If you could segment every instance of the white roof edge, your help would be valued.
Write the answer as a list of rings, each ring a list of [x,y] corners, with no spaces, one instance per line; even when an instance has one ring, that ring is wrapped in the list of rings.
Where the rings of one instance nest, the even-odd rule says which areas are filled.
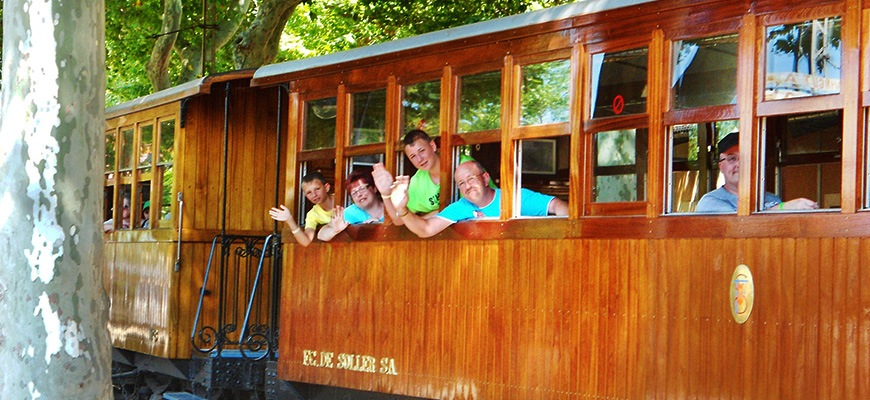
[[[321,56],[268,65],[258,68],[254,74],[254,80],[357,60],[384,54],[393,53],[425,46],[505,31],[521,27],[557,21],[578,16],[651,2],[656,0],[582,0],[577,2],[549,8],[442,30],[373,45]]]
[[[107,116],[124,110],[135,109],[141,106],[151,105],[155,106],[181,97],[186,97],[198,93],[200,88],[207,77],[203,77],[166,89],[119,104],[106,109],[105,113]]]

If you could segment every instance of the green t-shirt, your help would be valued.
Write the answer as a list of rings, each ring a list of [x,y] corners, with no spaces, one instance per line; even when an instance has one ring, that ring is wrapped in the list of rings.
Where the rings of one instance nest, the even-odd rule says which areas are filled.
[[[407,208],[414,213],[427,213],[439,210],[440,185],[436,185],[432,180],[428,171],[419,170],[411,177],[408,189],[408,201]]]
[[[333,210],[327,211],[322,208],[319,204],[315,204],[312,209],[307,212],[305,222],[305,229],[316,229],[320,225],[328,224],[331,220],[333,214]]]

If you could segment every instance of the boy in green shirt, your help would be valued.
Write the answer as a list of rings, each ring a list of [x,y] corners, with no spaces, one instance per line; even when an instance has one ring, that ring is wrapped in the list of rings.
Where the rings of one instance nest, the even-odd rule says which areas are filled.
[[[403,138],[405,154],[418,171],[411,177],[408,192],[409,199],[407,207],[410,211],[424,216],[433,215],[439,211],[440,185],[440,159],[435,142],[422,130],[411,130]],[[374,166],[372,175],[376,186],[384,199],[389,199],[392,189],[393,177],[380,163]],[[396,217],[396,211],[390,201],[384,201],[387,212],[395,225],[403,225],[401,218]]]

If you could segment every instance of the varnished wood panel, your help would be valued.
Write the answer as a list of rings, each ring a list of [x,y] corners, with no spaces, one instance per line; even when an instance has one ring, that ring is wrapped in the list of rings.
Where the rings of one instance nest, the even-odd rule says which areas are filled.
[[[224,108],[226,88],[225,84],[212,88],[211,95],[191,99],[187,115],[186,142],[185,151],[178,162],[184,165],[184,173],[180,185],[185,197],[185,228],[201,230],[221,230],[223,222],[224,168],[227,172],[227,203],[226,230],[270,231],[273,224],[266,211],[274,205],[276,173],[285,174],[276,167],[277,129],[278,125],[277,88],[251,88],[243,81],[231,83],[228,112]],[[229,115],[226,166],[224,166],[224,114]],[[279,191],[283,193],[283,184]]]
[[[315,244],[307,248],[287,246],[283,289],[280,377],[286,379],[431,398],[467,399],[638,398],[862,398],[867,378],[867,308],[870,304],[860,287],[870,279],[870,240],[862,238],[725,238],[512,240],[389,242]],[[395,360],[398,375],[352,371],[335,367],[303,365],[303,350],[364,355]],[[750,320],[741,326],[730,315],[729,287],[731,274],[738,263],[750,266],[756,283],[756,303]]]

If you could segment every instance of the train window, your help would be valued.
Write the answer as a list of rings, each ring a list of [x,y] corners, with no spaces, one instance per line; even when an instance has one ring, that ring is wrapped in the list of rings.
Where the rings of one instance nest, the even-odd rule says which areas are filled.
[[[736,104],[737,46],[737,34],[679,41],[674,42],[674,59],[672,65],[672,100],[674,109],[683,109],[708,106]]]
[[[120,149],[120,162],[119,167],[120,171],[131,171],[133,167],[134,134],[133,128],[126,128],[121,130],[120,140],[121,138]]]
[[[374,143],[380,143],[384,141],[384,136],[386,116],[386,89],[360,93],[354,93],[352,96],[352,119],[353,123],[351,135],[351,145],[358,145]]]
[[[154,210],[160,209],[158,214],[151,210],[151,217],[154,221],[150,224],[152,228],[166,228],[171,227],[169,221],[171,218],[171,210],[173,202],[172,191],[174,179],[174,150],[175,128],[175,119],[160,121],[158,163],[155,172],[154,183],[158,187],[154,192],[160,196],[157,202],[152,202],[151,208]]]
[[[154,133],[154,125],[146,125],[140,126],[140,133],[138,147],[138,168],[140,169],[140,173],[146,172],[150,172],[152,161],[152,149]]]
[[[727,134],[736,130],[738,126],[738,120],[729,120],[714,122],[675,125],[670,128],[671,143],[670,152],[671,157],[670,170],[671,177],[669,188],[670,202],[668,212],[675,213],[687,213],[694,212],[700,198],[705,194],[721,186],[724,182],[717,169],[717,153],[716,144]]]
[[[765,100],[772,100],[833,94],[840,93],[841,54],[840,44],[841,38],[841,17],[837,16],[795,23],[766,27],[767,48],[766,57]]]
[[[823,209],[840,208],[840,202],[842,167],[842,142],[843,124],[842,111],[834,111],[786,115],[767,117],[764,121],[764,173],[762,178],[764,190],[774,194],[784,201],[800,198],[804,198],[814,201]],[[779,203],[761,199],[759,208],[766,209]]]
[[[111,179],[114,174],[116,155],[115,151],[116,141],[116,134],[115,130],[111,130],[106,132],[105,153],[105,172],[107,176],[107,179]]]
[[[335,147],[336,117],[337,100],[335,96],[323,99],[307,101],[305,104],[305,120],[303,150],[314,150]]]
[[[441,84],[440,80],[435,80],[404,86],[403,88],[402,97],[402,104],[404,127],[403,131],[405,132],[415,129],[419,129],[424,131],[432,137],[440,135],[440,114]]]
[[[335,171],[336,165],[334,157],[327,159],[316,159],[301,163],[299,171],[298,182],[300,182],[298,196],[299,201],[297,211],[296,220],[301,222],[305,220],[306,213],[314,206],[307,199],[302,192],[301,187],[302,178],[309,173],[314,172],[318,172],[322,174],[330,186],[331,192],[335,189]]]
[[[453,169],[461,163],[472,159],[478,161],[484,168],[490,177],[490,188],[499,188],[501,180],[500,172],[501,142],[494,142],[492,143],[483,143],[459,146],[455,148],[454,159],[455,164]],[[452,201],[458,200],[460,195],[458,188],[454,184]]]
[[[647,172],[647,129],[627,129],[623,130],[609,131],[595,133],[593,141],[594,152],[593,159],[593,176],[594,184],[592,196],[592,202],[630,202],[646,200]]]
[[[384,154],[374,154],[372,155],[355,156],[348,159],[348,164],[347,173],[345,174],[345,178],[350,175],[351,172],[358,169],[366,169],[371,170],[376,163],[384,163]],[[345,196],[344,201],[345,207],[353,204],[351,195],[344,188]]]
[[[522,66],[521,97],[520,101],[521,105],[520,125],[535,125],[564,122],[568,121],[570,93],[570,60],[557,60],[541,63]]]
[[[519,141],[517,154],[518,160],[518,181],[516,187],[528,189],[540,193],[557,197],[567,202],[569,198],[570,136],[560,136],[552,138],[532,139]],[[519,216],[522,204],[520,196],[514,196],[519,206],[513,208],[513,215]]]
[[[501,71],[494,71],[460,77],[459,111],[458,132],[461,133],[491,130],[496,130],[500,128],[501,112]]]
[[[595,118],[646,113],[647,88],[648,48],[642,48],[612,53],[601,53],[592,55],[591,84],[591,117]]]

